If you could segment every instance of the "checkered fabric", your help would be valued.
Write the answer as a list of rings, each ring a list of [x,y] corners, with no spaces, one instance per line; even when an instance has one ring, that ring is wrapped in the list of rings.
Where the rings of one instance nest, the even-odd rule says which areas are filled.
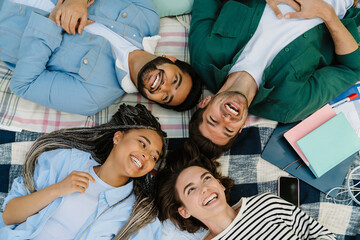
[[[267,122],[257,126],[248,127],[243,129],[242,133],[237,139],[232,149],[223,155],[219,160],[221,163],[220,169],[223,174],[231,177],[235,181],[235,185],[232,190],[231,200],[231,204],[235,203],[242,197],[246,197],[265,192],[277,193],[277,180],[279,176],[285,176],[289,174],[261,158],[261,153],[264,148],[276,125],[272,122]],[[348,201],[343,201],[349,197],[346,193],[334,199],[328,199],[325,194],[305,183],[301,181],[300,186],[300,208],[322,224],[332,232],[336,234],[337,239],[360,239],[360,206],[355,203]],[[24,132],[20,133],[12,133],[12,141],[19,141],[14,143],[0,144],[0,204],[2,204],[14,178],[21,175],[25,154],[33,142],[20,142],[25,141],[34,140],[41,134],[37,133]],[[172,138],[169,142],[171,149],[184,141],[184,138]],[[360,157],[358,154],[351,168],[360,165]]]
[[[170,145],[175,146],[183,142],[188,135],[187,129],[190,117],[194,110],[179,113],[161,108],[136,94],[127,94],[120,98],[116,103],[95,115],[89,117],[61,112],[40,106],[15,96],[9,89],[9,83],[12,73],[0,61],[0,124],[10,127],[25,129],[34,132],[26,132],[13,133],[5,139],[5,134],[0,131],[0,143],[14,141],[15,143],[0,144],[0,204],[2,204],[15,177],[21,176],[22,166],[26,152],[30,146],[32,141],[42,134],[37,132],[50,132],[61,128],[91,126],[107,122],[116,111],[120,103],[134,104],[139,103],[146,105],[153,114],[159,118],[164,130],[168,132],[170,138]],[[219,160],[221,164],[220,169],[224,175],[229,175],[236,183],[232,191],[231,204],[235,203],[242,197],[250,196],[264,192],[277,193],[277,180],[279,176],[289,175],[280,169],[261,158],[260,154],[273,131],[276,126],[276,122],[253,116],[249,116],[246,126],[230,151],[224,154]],[[318,191],[305,183],[301,182],[300,187],[300,196],[301,208],[331,231],[336,234],[337,239],[360,239],[360,206],[348,201],[342,201],[349,197],[345,194],[335,199],[327,199],[325,194]],[[181,60],[189,61],[189,57],[187,45],[187,39],[190,20],[189,14],[175,17],[161,19],[160,34],[162,38],[157,47],[156,55],[172,55]],[[352,167],[360,166],[360,159],[358,155]],[[209,92],[205,90],[203,95],[208,96]]]

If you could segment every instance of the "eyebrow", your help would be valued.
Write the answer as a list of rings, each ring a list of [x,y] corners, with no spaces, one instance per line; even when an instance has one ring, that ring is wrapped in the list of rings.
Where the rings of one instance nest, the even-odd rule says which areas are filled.
[[[178,89],[180,86],[182,82],[182,76],[183,75],[179,74],[179,80],[177,86],[176,85],[175,89]],[[173,100],[174,96],[173,94],[165,104],[168,104]]]
[[[210,120],[207,118],[206,119],[207,124],[211,125],[211,126],[215,127],[215,124],[214,123],[210,121],[211,119],[213,121],[210,116]]]
[[[184,195],[185,193],[187,188],[195,184],[191,182],[185,186],[183,192]],[[200,177],[200,179],[203,179],[205,175],[210,174],[208,171],[204,172]]]
[[[180,73],[178,77],[179,77],[178,85],[177,83],[176,89],[178,89],[180,86],[182,82],[182,76]]]
[[[146,137],[142,135],[140,137],[144,138],[146,142],[150,145],[151,145],[151,144],[150,140]],[[156,150],[157,154],[160,155],[159,151]]]
[[[215,127],[214,123],[210,121],[210,120],[206,118],[206,120],[207,124],[208,124],[213,127]],[[227,137],[231,138],[233,136],[224,131],[223,134]],[[210,118],[212,121],[211,117]]]

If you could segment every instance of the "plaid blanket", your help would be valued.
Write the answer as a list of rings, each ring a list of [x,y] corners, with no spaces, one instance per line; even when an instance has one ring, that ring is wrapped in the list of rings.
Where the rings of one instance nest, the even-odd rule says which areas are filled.
[[[285,176],[289,174],[261,158],[261,153],[273,131],[277,124],[269,121],[258,126],[252,126],[244,128],[231,150],[224,154],[219,160],[221,163],[220,169],[223,174],[231,177],[235,181],[235,185],[232,190],[231,200],[231,204],[235,203],[242,197],[250,196],[264,192],[268,192],[277,193],[277,180],[279,176]],[[346,193],[334,199],[327,198],[325,194],[305,183],[301,181],[300,186],[300,208],[322,224],[332,232],[336,234],[337,239],[360,239],[360,206],[355,203],[345,200],[349,197]],[[14,178],[21,175],[22,165],[25,154],[32,142],[22,142],[34,140],[42,133],[23,132],[19,133],[2,131],[0,134],[2,139],[6,138],[9,141],[17,141],[14,143],[0,144],[0,203],[1,206]],[[175,147],[183,142],[185,138],[173,138],[169,140],[170,148]],[[358,155],[355,160],[352,168],[360,165],[360,156]]]
[[[187,136],[188,122],[194,110],[179,113],[161,108],[136,94],[127,94],[120,98],[116,103],[95,115],[89,117],[61,112],[40,106],[15,96],[9,89],[9,81],[13,73],[0,61],[0,125],[16,129],[23,129],[31,131],[14,132],[0,131],[0,143],[7,143],[0,145],[0,202],[1,206],[14,179],[21,174],[25,154],[34,140],[45,132],[50,132],[61,128],[91,126],[107,122],[116,111],[119,104],[124,102],[130,104],[142,103],[158,117],[164,129],[170,138],[170,147],[182,143]],[[279,176],[289,175],[275,166],[262,159],[260,155],[268,139],[276,126],[276,122],[271,121],[253,116],[249,116],[246,126],[230,151],[226,153],[219,159],[222,173],[234,179],[236,183],[232,191],[231,203],[236,203],[242,196],[250,196],[258,193],[267,192],[277,193],[277,180]],[[337,235],[338,239],[360,239],[360,206],[345,200],[348,196],[344,194],[337,199],[327,199],[326,195],[313,188],[305,183],[301,182],[300,187],[300,196],[301,208],[311,216]],[[172,55],[181,60],[190,61],[187,46],[187,38],[190,19],[189,15],[174,17],[161,19],[160,34],[162,38],[158,45],[155,54],[160,55]],[[352,167],[360,165],[360,159],[358,155]],[[203,95],[208,96],[209,92],[205,90]]]

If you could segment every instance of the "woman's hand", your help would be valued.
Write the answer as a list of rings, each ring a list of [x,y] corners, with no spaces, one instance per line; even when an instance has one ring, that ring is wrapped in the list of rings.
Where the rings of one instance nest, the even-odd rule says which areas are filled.
[[[292,0],[266,0],[266,1],[269,6],[274,12],[274,13],[278,19],[281,19],[283,15],[282,14],[282,13],[278,7],[277,5],[281,3],[283,3],[287,4],[291,7],[296,11],[300,11],[300,4],[299,6],[298,1]]]
[[[59,0],[56,6],[50,15],[52,15],[51,18],[57,25],[62,27],[67,33],[75,35],[77,30],[80,35],[82,31],[88,24],[94,23],[87,18],[87,8],[95,1],[93,0],[89,1],[85,0],[67,0],[63,2],[65,0]]]
[[[58,197],[63,197],[75,192],[84,193],[86,189],[87,189],[89,185],[89,181],[95,183],[95,180],[89,173],[85,172],[77,171],[73,171],[64,179],[60,182],[59,182],[53,185],[56,189]]]
[[[75,192],[83,193],[87,188],[89,184],[89,181],[95,182],[94,178],[88,173],[84,172],[76,171],[72,171],[66,178],[60,182],[48,186],[30,194],[13,198],[14,199],[10,200],[6,206],[2,216],[3,220],[6,225],[17,224],[24,222],[29,217],[35,214],[59,197],[65,196]]]

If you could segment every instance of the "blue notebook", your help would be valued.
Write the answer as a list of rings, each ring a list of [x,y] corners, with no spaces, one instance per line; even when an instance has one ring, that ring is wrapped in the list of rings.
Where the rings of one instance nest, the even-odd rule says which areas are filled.
[[[336,195],[339,191],[339,188],[333,189],[333,188],[342,186],[345,178],[354,160],[357,157],[355,153],[342,162],[336,167],[330,170],[319,178],[316,178],[309,168],[302,161],[295,151],[282,135],[298,123],[292,124],[278,124],[272,135],[266,145],[261,157],[275,165],[319,190],[325,193],[329,193],[330,197],[336,197]]]
[[[343,113],[339,113],[319,127],[297,141],[299,147],[309,161],[310,165],[309,167],[316,177],[320,177],[324,174],[360,149],[360,138],[358,137]]]

